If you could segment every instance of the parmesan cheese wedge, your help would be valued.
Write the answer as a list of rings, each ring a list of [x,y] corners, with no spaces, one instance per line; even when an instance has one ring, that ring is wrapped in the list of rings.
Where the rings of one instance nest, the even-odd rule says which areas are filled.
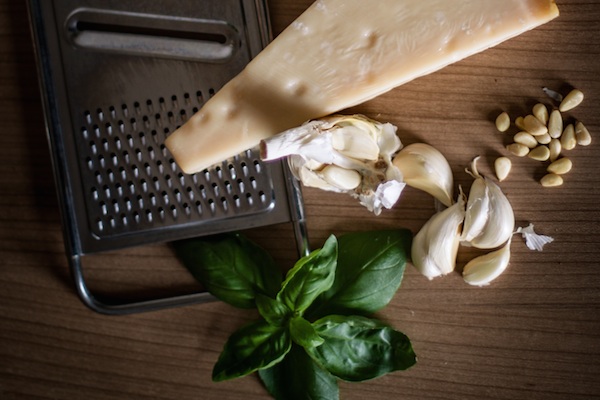
[[[182,170],[188,173],[198,172],[259,144],[261,140],[306,122],[362,103],[416,78],[433,72],[554,19],[560,14],[554,0],[381,0],[375,3],[358,0],[318,0],[278,36],[237,76],[230,81],[182,126],[168,137],[165,144]]]

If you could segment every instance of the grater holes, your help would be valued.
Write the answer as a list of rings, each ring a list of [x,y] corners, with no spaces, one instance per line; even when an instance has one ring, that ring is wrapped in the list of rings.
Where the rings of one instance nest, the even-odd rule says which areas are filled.
[[[93,161],[91,157],[86,157],[86,161],[85,161],[88,167],[88,169],[93,170],[95,166]]]
[[[214,95],[214,90],[206,88],[202,90],[175,94],[158,98],[145,98],[135,102],[89,107],[84,119],[79,137],[83,146],[83,154],[80,160],[83,176],[91,206],[90,224],[103,236],[136,229],[138,224],[167,225],[174,223],[175,219],[223,217],[234,209],[244,212],[252,212],[252,208],[261,207],[260,195],[257,191],[264,181],[262,177],[254,174],[263,174],[265,167],[257,161],[254,152],[245,152],[218,166],[192,175],[186,175],[180,170],[164,144],[164,139],[195,112],[206,97]],[[102,214],[99,209],[99,202],[104,200],[108,215]],[[162,214],[158,209],[162,206]]]

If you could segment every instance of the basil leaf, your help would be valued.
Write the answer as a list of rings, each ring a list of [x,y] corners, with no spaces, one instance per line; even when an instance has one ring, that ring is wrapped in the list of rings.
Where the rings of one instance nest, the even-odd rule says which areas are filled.
[[[339,239],[339,248],[338,261],[335,280],[332,286],[317,299],[307,314],[313,319],[333,314],[354,315],[352,314],[368,315],[381,309],[387,305],[396,293],[401,284],[412,241],[412,234],[410,230],[398,229],[367,232],[360,232],[343,235]]]
[[[274,326],[284,326],[288,319],[292,313],[290,309],[283,303],[277,300],[261,294],[257,294],[256,299],[256,304],[259,312],[264,319],[270,324]]]
[[[244,376],[263,368],[269,368],[282,360],[289,351],[292,343],[287,329],[270,325],[262,320],[246,326],[233,333],[228,340],[218,360],[213,369],[212,381],[221,381]]]
[[[335,376],[348,381],[362,381],[378,377],[393,371],[407,369],[416,363],[416,356],[407,336],[378,321],[359,316],[329,316],[317,321],[313,324],[318,334],[324,339],[324,343],[320,346],[308,349],[307,352],[323,367]]]
[[[193,276],[212,294],[219,299],[233,306],[241,308],[255,308],[255,293],[263,293],[274,298],[280,287],[282,279],[282,272],[267,252],[240,234],[223,234],[204,238],[196,238],[178,241],[173,243],[176,253]]]
[[[331,235],[327,240],[322,248],[314,251],[310,254],[300,259],[292,269],[288,273],[277,298],[285,304],[298,315],[301,315],[321,293],[329,289],[333,283],[335,276],[337,253],[337,240],[335,236]]]
[[[298,316],[290,320],[290,327],[289,325],[291,336],[293,341],[305,348],[310,348],[315,347],[320,345],[325,341],[318,334],[315,329],[310,322],[299,316]]]
[[[318,366],[304,350],[303,348],[297,345],[292,345],[291,349],[282,362],[279,363],[268,369],[263,369],[258,371],[259,376],[270,394],[277,400],[339,400],[339,391],[337,379],[329,373]]]

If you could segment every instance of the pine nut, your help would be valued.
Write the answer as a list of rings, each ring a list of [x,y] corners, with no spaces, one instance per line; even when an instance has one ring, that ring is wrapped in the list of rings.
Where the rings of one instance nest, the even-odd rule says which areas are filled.
[[[534,106],[532,111],[534,116],[539,120],[542,124],[547,125],[549,116],[547,107],[543,104],[539,103]]]
[[[515,119],[515,126],[522,131],[525,131],[524,117],[520,116]]]
[[[527,115],[524,119],[525,130],[531,134],[535,136],[543,135],[548,132],[547,126],[541,122],[533,115]]]
[[[540,161],[546,161],[549,159],[550,155],[550,151],[548,147],[543,145],[540,145],[534,149],[529,152],[528,157],[535,160]]]
[[[563,120],[561,112],[556,109],[552,111],[549,117],[548,126],[548,131],[549,135],[553,138],[559,138],[563,131]]]
[[[522,131],[522,132],[517,133],[513,138],[514,142],[517,143],[524,145],[531,149],[532,149],[538,146],[538,141],[534,136],[527,132]]]
[[[495,124],[497,129],[501,132],[505,132],[509,129],[510,125],[510,119],[509,115],[505,112],[502,112],[496,119]]]
[[[570,123],[564,130],[562,135],[560,139],[561,141],[562,148],[565,150],[571,150],[575,148],[577,144],[577,143],[574,126]]]
[[[577,89],[573,89],[570,93],[565,96],[559,107],[560,112],[565,112],[573,109],[579,105],[584,100],[584,95],[581,91]]]
[[[550,161],[553,162],[557,160],[560,155],[562,151],[562,147],[561,143],[559,139],[555,138],[556,139],[552,139],[548,146],[550,151]]]
[[[552,139],[548,133],[546,133],[546,134],[538,136],[535,137],[538,143],[546,145],[549,144]]]
[[[591,144],[592,139],[590,134],[588,130],[582,122],[577,122],[575,126],[575,135],[577,142],[578,145],[587,146]]]
[[[555,174],[560,175],[568,173],[572,168],[572,162],[569,158],[565,157],[564,157],[552,162],[547,168],[547,172]]]
[[[562,185],[564,183],[563,179],[560,175],[552,174],[554,173],[550,173],[541,178],[540,182],[543,187],[554,187]]]
[[[508,176],[512,167],[512,163],[510,159],[506,157],[500,157],[496,159],[494,163],[496,176],[500,182],[506,179]]]
[[[510,144],[506,147],[509,152],[514,155],[519,157],[523,157],[527,155],[528,154],[530,150],[527,146],[517,143],[514,143]]]

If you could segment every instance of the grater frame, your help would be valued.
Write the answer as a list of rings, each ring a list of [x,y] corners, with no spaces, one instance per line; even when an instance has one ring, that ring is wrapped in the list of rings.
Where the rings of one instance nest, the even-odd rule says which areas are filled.
[[[308,243],[301,191],[285,162],[261,163],[257,149],[251,149],[197,174],[187,175],[181,172],[163,144],[164,138],[180,125],[269,42],[271,35],[266,0],[204,0],[207,15],[194,15],[188,10],[195,2],[180,0],[180,10],[144,9],[149,3],[133,0],[114,2],[90,0],[29,0],[30,19],[36,53],[48,139],[59,200],[67,257],[77,293],[85,305],[102,314],[127,314],[212,301],[214,297],[207,292],[193,293],[130,302],[101,298],[93,293],[85,281],[83,261],[84,256],[112,250],[281,223],[291,222],[299,255],[308,254]],[[99,67],[115,67],[116,75],[90,76],[89,70]],[[121,92],[135,90],[118,86],[137,82],[135,101]],[[165,76],[174,88],[157,93],[152,85],[160,86]],[[112,85],[117,97],[108,99],[103,90]],[[175,78],[165,74],[173,70]],[[221,19],[219,12],[229,15]]]

